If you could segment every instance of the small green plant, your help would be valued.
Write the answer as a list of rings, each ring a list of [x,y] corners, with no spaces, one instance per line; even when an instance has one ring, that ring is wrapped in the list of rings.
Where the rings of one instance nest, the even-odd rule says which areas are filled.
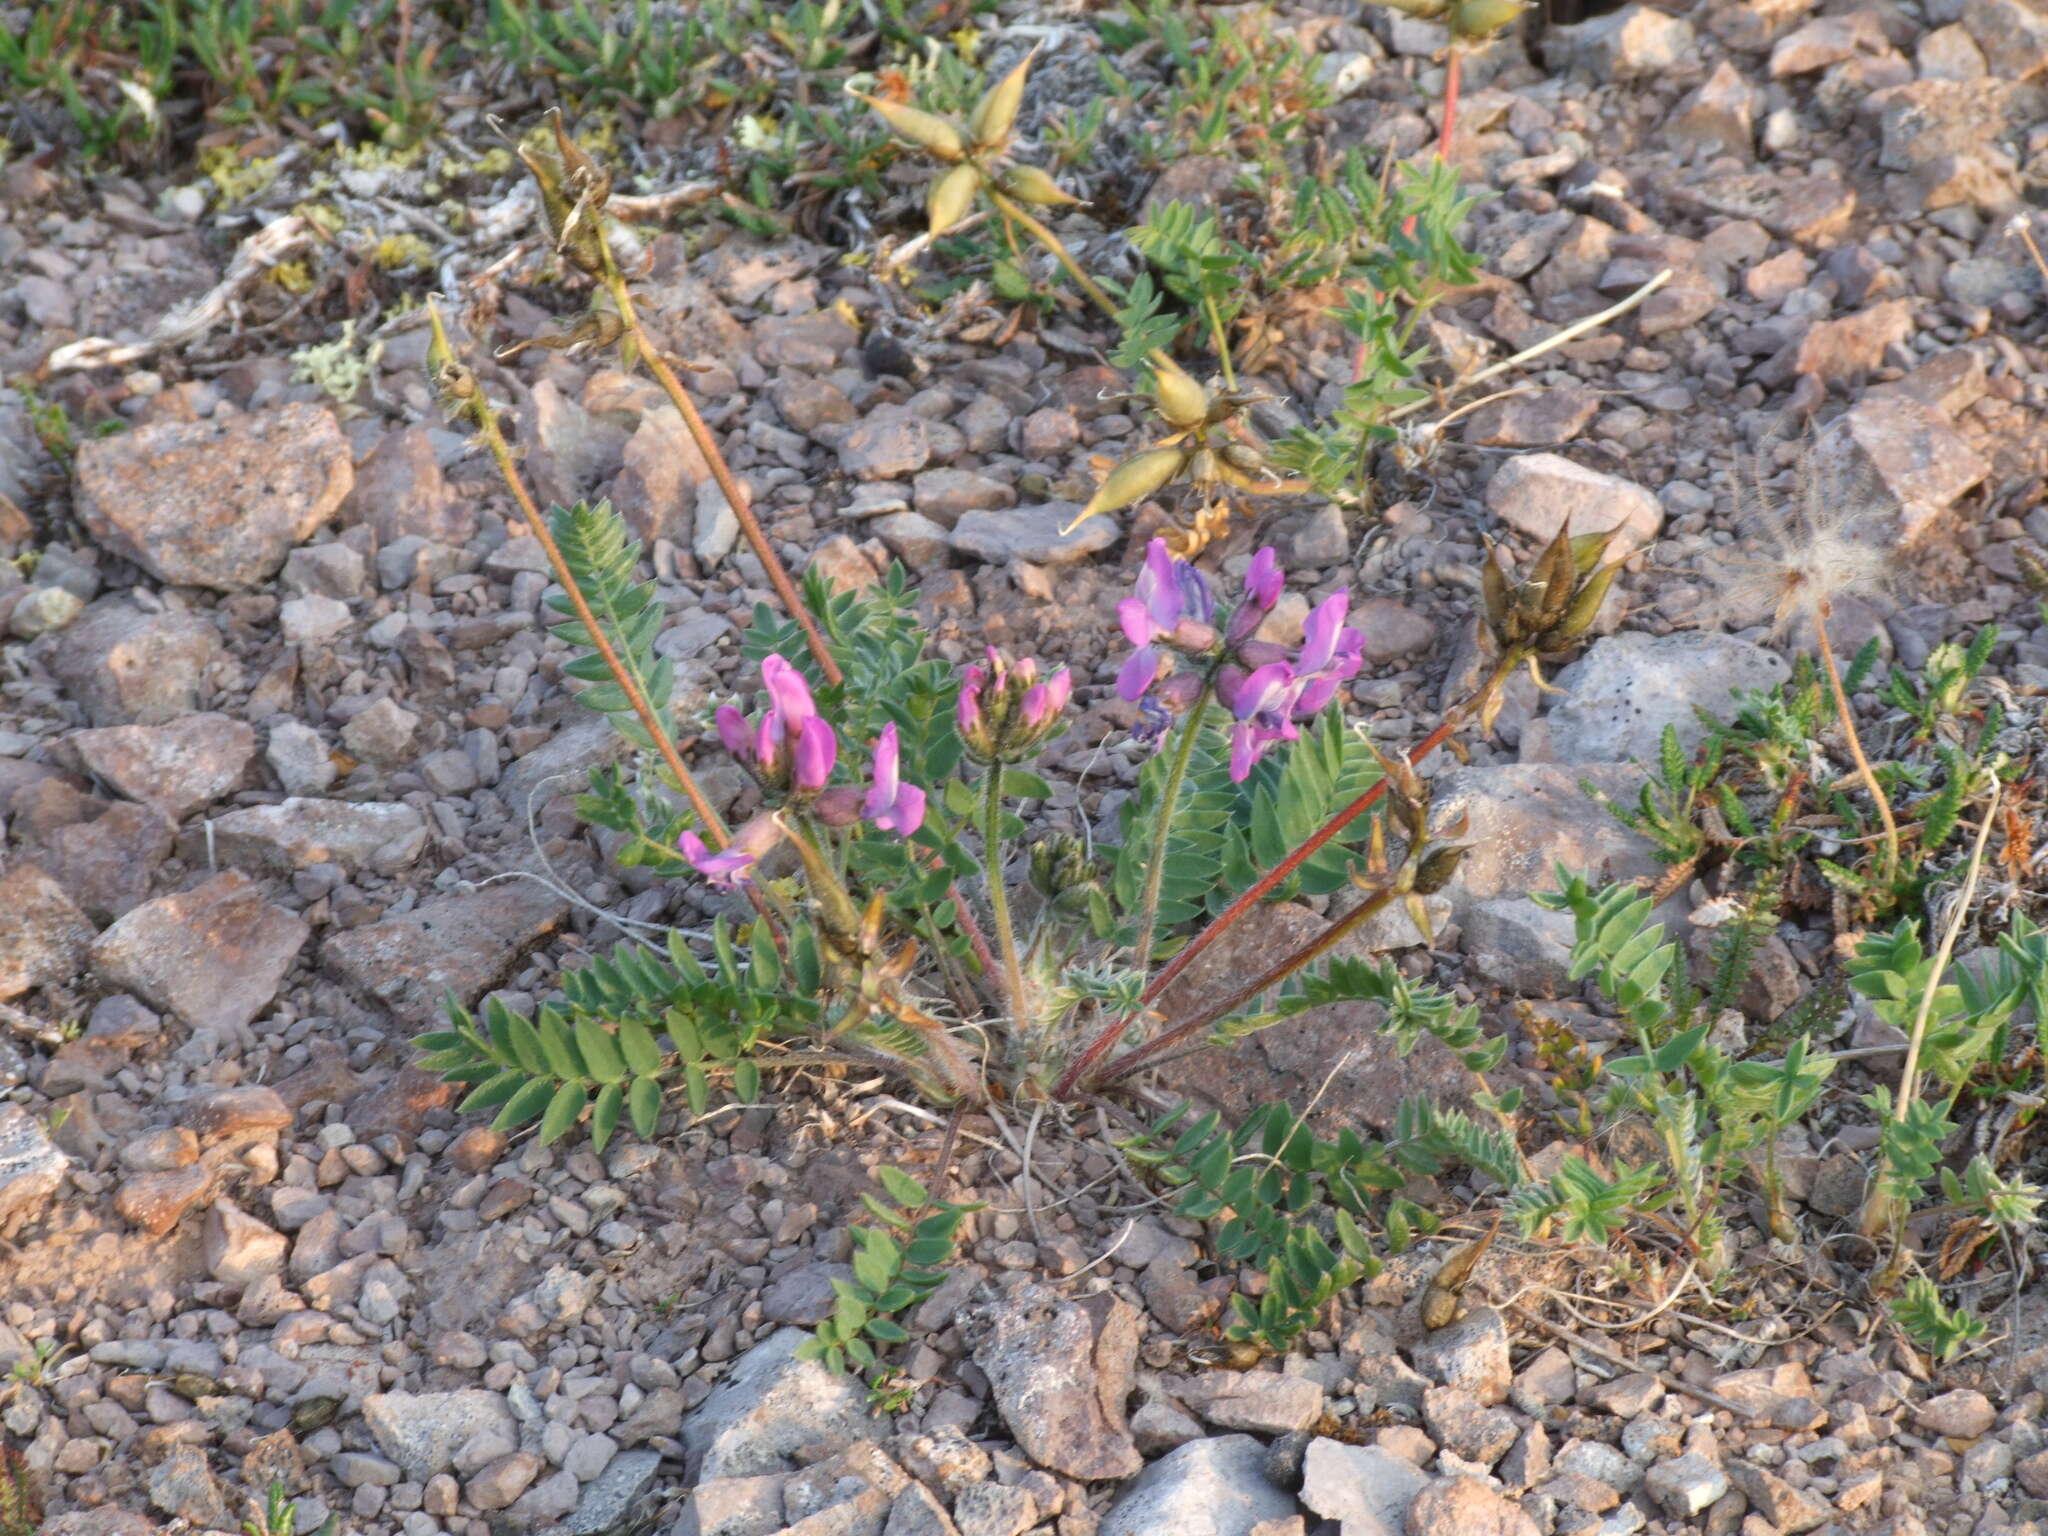
[[[265,1499],[252,1504],[252,1514],[242,1525],[243,1536],[296,1536],[297,1510],[282,1481],[274,1478],[269,1485]],[[330,1513],[327,1519],[307,1536],[335,1536],[339,1529],[339,1516]]]
[[[875,1171],[888,1199],[863,1192],[862,1201],[883,1225],[851,1228],[853,1280],[834,1279],[835,1311],[798,1350],[798,1358],[819,1360],[837,1372],[856,1367],[867,1376],[880,1404],[899,1408],[915,1385],[901,1382],[876,1349],[907,1343],[910,1334],[894,1317],[928,1299],[945,1280],[965,1217],[983,1206],[936,1201],[920,1182],[896,1168],[884,1166]]]
[[[1966,1309],[1949,1307],[1943,1302],[1938,1286],[1925,1276],[1916,1275],[1907,1279],[1903,1293],[1890,1304],[1890,1314],[1906,1335],[1941,1360],[1948,1361],[1966,1347],[1984,1336],[1989,1325]]]
[[[35,1339],[30,1346],[30,1353],[14,1361],[9,1371],[9,1380],[20,1387],[41,1387],[48,1384],[56,1367],[69,1352],[69,1347],[53,1337]]]
[[[35,1536],[42,1526],[42,1500],[24,1455],[10,1443],[0,1442],[0,1536]]]

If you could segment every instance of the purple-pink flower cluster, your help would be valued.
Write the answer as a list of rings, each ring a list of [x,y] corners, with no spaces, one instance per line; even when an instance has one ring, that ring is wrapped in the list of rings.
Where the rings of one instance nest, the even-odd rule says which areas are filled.
[[[1363,666],[1363,635],[1347,624],[1349,596],[1336,593],[1313,609],[1304,625],[1302,644],[1290,659],[1284,648],[1254,637],[1284,589],[1285,578],[1271,547],[1259,549],[1246,575],[1246,590],[1220,639],[1226,658],[1215,674],[1216,697],[1232,715],[1230,777],[1241,782],[1272,743],[1298,738],[1298,723],[1319,713]],[[1176,675],[1176,652],[1215,656],[1220,640],[1213,626],[1214,602],[1201,575],[1189,563],[1172,555],[1161,538],[1152,540],[1132,595],[1119,605],[1119,621],[1135,649],[1118,674],[1118,693],[1127,701],[1138,702],[1158,683],[1165,705],[1183,710],[1199,692],[1199,683],[1187,674]]]
[[[752,769],[766,785],[808,805],[825,825],[845,826],[864,817],[883,830],[908,837],[922,825],[926,807],[926,791],[900,779],[900,739],[894,722],[885,726],[874,744],[869,784],[865,792],[853,786],[828,787],[839,754],[836,734],[817,712],[811,692],[801,673],[781,656],[770,655],[762,662],[762,681],[771,703],[759,720],[750,720],[734,705],[721,706],[714,716],[721,741],[733,756]],[[785,830],[774,812],[762,812],[741,826],[723,850],[712,851],[697,832],[683,832],[678,844],[686,859],[713,885],[724,889],[749,882],[756,862],[776,845]]]
[[[1019,761],[1055,732],[1072,693],[1072,677],[1064,666],[1042,676],[1038,662],[1031,657],[1013,662],[991,645],[986,652],[986,665],[972,663],[964,669],[956,709],[956,722],[961,739],[972,755],[982,762]]]

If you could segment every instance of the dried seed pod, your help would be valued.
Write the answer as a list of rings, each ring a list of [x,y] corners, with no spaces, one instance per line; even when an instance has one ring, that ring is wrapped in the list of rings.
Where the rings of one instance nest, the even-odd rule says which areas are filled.
[[[1173,480],[1186,466],[1192,450],[1176,446],[1155,448],[1141,452],[1124,461],[1111,470],[1087,505],[1062,531],[1067,532],[1097,514],[1127,507],[1162,488]]]
[[[1496,642],[1504,647],[1513,642],[1508,632],[1513,610],[1512,597],[1506,576],[1496,556],[1496,548],[1491,540],[1485,540],[1481,567],[1481,583],[1486,622]]]
[[[1430,895],[1441,891],[1455,875],[1469,846],[1463,844],[1446,844],[1433,847],[1424,855],[1418,866],[1412,888],[1419,895]]]
[[[859,93],[854,93],[876,111],[895,132],[943,160],[951,162],[963,159],[967,151],[967,141],[960,128],[948,119],[922,110]]]
[[[1061,206],[1078,204],[1081,200],[1060,188],[1050,175],[1035,166],[1013,165],[1004,169],[997,178],[999,186],[1004,193],[1020,202],[1037,206]]]
[[[1196,449],[1187,461],[1187,478],[1197,486],[1210,484],[1221,478],[1221,462],[1216,451],[1205,445]]]
[[[936,238],[961,220],[971,207],[981,183],[981,171],[973,164],[963,163],[951,167],[933,181],[927,194],[928,229],[931,237]]]
[[[975,148],[983,151],[998,149],[1008,140],[1020,108],[1028,73],[1038,53],[1036,47],[1000,81],[986,92],[971,114],[968,127]]]
[[[1546,649],[1559,650],[1566,648],[1582,636],[1594,622],[1620,568],[1620,562],[1615,562],[1601,568],[1581,583],[1563,617],[1542,639]]]
[[[569,136],[558,109],[550,115],[563,170],[563,186],[565,191],[585,208],[590,217],[602,211],[608,201],[611,190],[611,175]]]

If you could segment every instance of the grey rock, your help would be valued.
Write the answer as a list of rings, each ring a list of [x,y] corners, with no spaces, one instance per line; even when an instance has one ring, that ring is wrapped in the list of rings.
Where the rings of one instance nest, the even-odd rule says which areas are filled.
[[[692,550],[700,564],[708,568],[716,565],[733,551],[741,532],[739,520],[723,490],[715,480],[707,479],[696,488],[694,500],[695,511],[692,539]]]
[[[1422,1374],[1442,1384],[1467,1391],[1481,1404],[1491,1406],[1506,1399],[1512,1378],[1507,1330],[1499,1312],[1491,1307],[1474,1307],[1462,1318],[1445,1327],[1425,1333],[1410,1349],[1414,1365]]]
[[[523,825],[531,810],[538,810],[533,799],[582,789],[590,772],[623,756],[627,749],[625,741],[606,719],[586,719],[566,726],[542,745],[514,760],[503,772],[496,789],[516,822]]]
[[[1580,660],[1560,671],[1554,682],[1565,694],[1522,740],[1523,760],[1546,760],[1569,764],[1637,762],[1656,764],[1666,727],[1676,731],[1681,750],[1689,755],[1707,734],[1699,709],[1725,719],[1734,714],[1734,691],[1772,688],[1790,675],[1785,659],[1763,647],[1714,631],[1680,631],[1660,636],[1632,631],[1599,638]]]
[[[1439,1479],[1415,1498],[1407,1513],[1407,1536],[1541,1536],[1542,1529],[1529,1513],[1474,1476],[1463,1475]]]
[[[901,512],[878,517],[873,526],[875,535],[881,539],[890,552],[912,569],[921,572],[942,568],[949,564],[952,547],[946,526],[919,512]]]
[[[305,921],[264,901],[259,889],[238,872],[226,871],[187,891],[161,897],[133,909],[106,930],[92,947],[91,961],[100,978],[110,986],[132,991],[156,1008],[175,1012],[192,1026],[234,1035],[258,1016],[271,1001],[311,931]]]
[[[1343,1536],[1403,1536],[1410,1507],[1432,1480],[1412,1462],[1378,1447],[1354,1446],[1320,1437],[1312,1441],[1305,1456],[1301,1502],[1314,1513],[1341,1522]]]
[[[663,1536],[772,1536],[786,1527],[783,1493],[788,1474],[780,1472],[753,1476],[700,1479],[690,1491],[689,1503]]]
[[[912,1483],[895,1496],[882,1536],[960,1536],[944,1507],[922,1483]]]
[[[309,595],[289,599],[281,605],[279,616],[280,631],[289,643],[300,646],[321,646],[331,643],[346,631],[353,621],[347,603],[322,595]]]
[[[810,1264],[785,1274],[770,1284],[760,1297],[763,1313],[770,1321],[801,1326],[815,1325],[831,1315],[838,1301],[833,1280],[853,1280],[853,1271],[849,1265],[837,1263]]]
[[[147,1484],[150,1502],[169,1515],[203,1529],[218,1529],[233,1524],[234,1519],[220,1485],[208,1467],[205,1452],[195,1445],[177,1445],[148,1473]]]
[[[1957,1439],[1973,1439],[1988,1433],[1995,1425],[1998,1415],[1996,1407],[1983,1393],[1971,1388],[1959,1388],[1929,1399],[1914,1410],[1913,1420],[1916,1427],[1930,1434]]]
[[[1214,1427],[1274,1436],[1308,1428],[1320,1419],[1324,1411],[1324,1388],[1307,1377],[1268,1371],[1233,1372],[1216,1371],[1172,1380],[1171,1389],[1178,1400]]]
[[[1623,803],[1633,802],[1644,775],[1639,770],[1615,765],[1588,765],[1580,769],[1535,763],[1451,769],[1436,776],[1432,808],[1447,822],[1465,814],[1470,822],[1462,839],[1469,847],[1454,879],[1443,889],[1461,918],[1478,901],[1555,888],[1554,868],[1559,862],[1599,882],[1658,875],[1664,870],[1647,841],[1622,826],[1579,787],[1583,778]]]
[[[693,1482],[793,1470],[798,1451],[837,1450],[855,1442],[879,1440],[887,1427],[868,1413],[863,1389],[854,1378],[832,1373],[819,1363],[796,1359],[796,1352],[809,1336],[801,1329],[783,1327],[752,1348],[683,1424],[682,1435]]]
[[[518,1424],[503,1395],[478,1389],[419,1394],[398,1392],[372,1394],[363,1399],[362,1416],[381,1452],[417,1482],[454,1468],[456,1452],[480,1434],[495,1433],[516,1446]]]
[[[216,858],[235,867],[283,875],[328,862],[350,871],[368,866],[388,875],[418,856],[424,845],[426,826],[418,811],[403,803],[347,802],[293,797],[275,805],[252,806],[214,818],[209,824]]]
[[[960,1536],[1020,1536],[1036,1522],[1038,1510],[1032,1495],[1023,1488],[988,1482],[967,1487],[956,1497],[952,1513]]]
[[[333,516],[354,482],[350,452],[331,411],[301,402],[271,411],[193,421],[164,421],[79,445],[76,502],[79,518],[107,547],[167,582],[235,592],[255,585],[278,572],[291,548]]]
[[[1342,563],[1350,553],[1352,538],[1341,509],[1335,503],[1325,502],[1293,537],[1292,546],[1293,564],[1318,569],[1333,567]]]
[[[438,1015],[443,998],[451,990],[467,1004],[506,979],[518,962],[561,923],[569,904],[552,890],[532,880],[504,881],[467,892],[430,898],[409,911],[370,926],[328,936],[321,953],[322,970],[337,980],[382,1003],[411,1022],[422,1024]]]
[[[973,1357],[989,1380],[996,1407],[1020,1448],[1036,1463],[1062,1475],[1082,1480],[1131,1476],[1142,1464],[1125,1419],[1124,1405],[1132,1386],[1140,1320],[1137,1310],[1109,1292],[1069,1301],[1046,1287],[1025,1284],[990,1304],[985,1331],[973,1346]]]
[[[50,669],[72,698],[84,706],[95,725],[161,724],[199,708],[204,674],[220,653],[220,643],[212,627],[195,616],[174,613],[146,614],[121,597],[109,597],[96,602],[60,636],[42,643],[56,646],[49,658]]]
[[[19,639],[30,640],[67,628],[85,610],[85,600],[65,588],[54,586],[35,586],[21,596],[7,615],[7,629]]]
[[[1828,1523],[1835,1515],[1831,1506],[1811,1492],[1796,1488],[1767,1469],[1739,1456],[1724,1459],[1723,1469],[1728,1478],[1762,1517],[1785,1536],[1795,1536]]]
[[[1528,898],[1512,897],[1476,902],[1467,908],[1462,919],[1460,947],[1472,971],[1486,981],[1524,995],[1557,996],[1571,986],[1570,957],[1576,932],[1572,915],[1544,909]]]
[[[313,728],[299,721],[283,721],[271,728],[265,750],[266,761],[289,796],[316,796],[331,787],[339,771],[326,744]]]
[[[1662,527],[1664,512],[1656,496],[1641,486],[1546,452],[1512,456],[1495,474],[1486,489],[1487,508],[1504,522],[1545,545],[1566,527],[1572,536],[1616,530],[1615,555],[1648,545]]]
[[[1515,1440],[1520,1427],[1513,1415],[1499,1409],[1483,1406],[1469,1392],[1453,1387],[1432,1387],[1425,1392],[1423,1402],[1424,1423],[1437,1444],[1468,1463],[1490,1467],[1504,1455]]]
[[[387,697],[378,700],[349,720],[341,732],[343,745],[351,755],[379,766],[395,767],[408,758],[420,717]]]
[[[321,596],[347,603],[362,597],[367,590],[367,564],[363,554],[351,545],[337,541],[297,548],[287,557],[282,574],[282,584],[287,593],[296,596]]]
[[[70,1162],[51,1141],[42,1123],[16,1103],[0,1103],[0,1232],[5,1232],[36,1215],[60,1187]]]
[[[126,797],[157,809],[175,823],[239,786],[256,751],[256,733],[248,724],[225,715],[209,713],[188,716],[160,726],[126,725],[79,731],[66,740],[85,768]]]
[[[842,469],[859,480],[901,479],[924,469],[933,454],[929,421],[901,406],[881,406],[853,425],[841,442],[838,450]]]
[[[1122,1490],[1098,1527],[1099,1536],[1151,1536],[1170,1531],[1182,1536],[1249,1536],[1261,1521],[1284,1518],[1297,1512],[1294,1498],[1264,1479],[1265,1446],[1251,1435],[1237,1434],[1193,1441],[1148,1466]]]
[[[544,501],[569,505],[591,493],[622,468],[627,431],[610,420],[594,417],[579,403],[562,393],[552,379],[543,378],[533,389],[520,418],[522,441],[529,445],[525,465]]]
[[[1058,502],[1003,511],[984,511],[964,513],[952,531],[953,550],[989,564],[1003,564],[1015,560],[1055,567],[1076,563],[1113,545],[1120,534],[1113,516],[1095,516],[1064,534],[1061,530],[1080,512],[1079,504]]]
[[[1014,487],[976,471],[946,468],[924,470],[916,476],[912,488],[912,501],[915,511],[942,528],[951,529],[967,512],[1005,509],[1015,505],[1018,496]]]
[[[447,486],[429,429],[411,425],[386,432],[357,470],[353,493],[341,511],[344,523],[365,524],[374,529],[380,546],[410,535],[447,546],[460,546],[475,535],[478,519],[474,505]],[[330,590],[327,595],[345,599],[355,594]]]
[[[712,479],[710,467],[674,406],[664,402],[660,408],[643,415],[623,451],[623,466],[613,488],[613,501],[638,538],[649,544],[657,537],[679,544],[688,543],[702,499],[702,487]]]
[[[0,913],[7,914],[0,924],[0,1000],[16,997],[37,987],[67,982],[80,970],[95,936],[94,928],[63,888],[37,865],[22,860],[0,875]]]
[[[1729,1490],[1729,1479],[1718,1464],[1697,1453],[1690,1453],[1654,1465],[1646,1475],[1645,1486],[1651,1497],[1675,1519],[1689,1519],[1701,1514]]]
[[[1987,475],[1991,466],[1955,429],[1941,410],[1908,397],[1861,399],[1814,449],[1817,468],[1843,476],[1850,484],[1867,483],[1872,476],[1897,509],[1900,542],[1909,544],[1929,533],[1940,515]]]
[[[623,1536],[642,1525],[663,1457],[657,1451],[626,1451],[613,1456],[596,1478],[585,1484],[576,1509],[564,1521],[565,1536]]]

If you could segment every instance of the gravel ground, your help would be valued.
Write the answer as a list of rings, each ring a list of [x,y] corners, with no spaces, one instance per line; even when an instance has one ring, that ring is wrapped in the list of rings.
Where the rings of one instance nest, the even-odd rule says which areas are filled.
[[[668,1117],[656,1144],[542,1146],[455,1116],[452,1090],[407,1063],[447,991],[532,1012],[563,968],[645,926],[702,922],[706,892],[612,866],[572,799],[619,743],[572,699],[542,607],[548,567],[484,457],[439,422],[423,371],[425,332],[380,278],[353,343],[363,376],[343,397],[296,376],[292,353],[340,328],[245,287],[215,331],[110,367],[49,367],[84,337],[126,345],[228,275],[237,245],[291,199],[213,210],[169,181],[77,178],[29,156],[0,172],[0,374],[117,431],[51,456],[18,389],[0,390],[0,552],[39,558],[0,566],[0,911],[0,1234],[0,1426],[25,1452],[64,1536],[236,1528],[274,1476],[298,1498],[302,1532],[330,1513],[364,1536],[533,1532],[1233,1533],[2031,1532],[2048,1511],[2037,1291],[2002,1316],[2012,1343],[1933,1382],[1873,1328],[1827,1235],[1855,1213],[1868,1141],[1818,1137],[1787,1165],[1813,1238],[1745,1249],[1746,1322],[1673,1312],[1621,1340],[1517,1295],[1602,1290],[1601,1268],[1501,1241],[1462,1323],[1426,1334],[1414,1317],[1429,1252],[1398,1260],[1293,1357],[1242,1372],[1199,1367],[1179,1348],[1230,1288],[1086,1122],[1058,1132],[970,1116],[948,1192],[982,1200],[963,1267],[911,1320],[909,1407],[871,1419],[860,1387],[793,1360],[797,1330],[827,1315],[870,1170],[883,1160],[937,1178],[940,1127],[881,1082],[798,1076],[767,1106]],[[1626,788],[1664,723],[1781,676],[1802,639],[1727,625],[1712,581],[1738,535],[1732,467],[1807,414],[1886,508],[1911,581],[1839,615],[1836,640],[1918,665],[1932,645],[1999,623],[2004,672],[2038,719],[2048,635],[2014,557],[2048,536],[2042,283],[2009,227],[2048,186],[2048,19],[2020,0],[1858,8],[1710,0],[1680,17],[1636,7],[1473,60],[1459,146],[1485,278],[1433,325],[1442,353],[1488,361],[1607,306],[1668,265],[1675,279],[1633,315],[1562,348],[1388,485],[1370,531],[1323,505],[1278,502],[1205,557],[1224,581],[1270,541],[1293,576],[1278,622],[1348,590],[1369,639],[1352,711],[1388,744],[1419,737],[1470,666],[1482,535],[1526,553],[1560,527],[1620,527],[1637,553],[1562,697],[1512,691],[1497,734],[1438,780],[1490,836],[1443,901],[1432,951],[1409,929],[1376,939],[1510,1028],[1517,999],[1567,997],[1556,919],[1527,900],[1557,858],[1622,879],[1658,866],[1576,786]],[[1139,427],[1085,319],[1011,335],[963,310],[921,323],[835,249],[642,224],[644,313],[675,350],[785,559],[857,588],[900,559],[941,656],[994,644],[1067,662],[1080,682],[1075,730],[1054,750],[1050,830],[1109,826],[1142,757],[1114,691],[1114,609],[1160,510],[1057,532]],[[659,392],[601,363],[535,350],[482,368],[544,496],[610,495],[648,544],[686,715],[740,689],[739,637],[768,583]],[[1319,1123],[1384,1127],[1403,1093],[1469,1091],[1448,1052],[1397,1059],[1342,1007],[1173,1071],[1159,1088],[1236,1106],[1329,1083]],[[1274,23],[1346,72],[1330,142],[1414,150],[1432,133],[1439,39],[1419,24],[1283,8]],[[454,188],[482,228],[441,254],[472,357],[544,326],[534,263],[479,278],[524,209],[509,177]],[[1349,352],[1313,314],[1292,322],[1261,427],[1332,404]],[[1771,943],[1752,1013],[1767,1019],[1811,983],[1832,934],[1789,922]],[[1229,165],[1184,161],[1139,197],[1231,200]],[[411,169],[336,194],[432,208]],[[1289,907],[1241,930],[1246,956],[1321,919]],[[1092,77],[1079,31],[1045,89],[1075,97]],[[743,774],[698,750],[722,811],[749,793]],[[1083,249],[1126,260],[1082,218],[1068,226]]]

